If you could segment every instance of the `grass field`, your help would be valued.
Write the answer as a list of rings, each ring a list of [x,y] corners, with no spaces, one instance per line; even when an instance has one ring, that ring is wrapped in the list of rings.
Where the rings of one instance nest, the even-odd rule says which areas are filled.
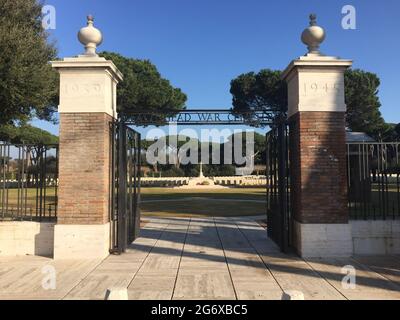
[[[372,219],[399,218],[400,216],[400,192],[398,188],[395,184],[388,185],[387,190],[380,190],[376,184],[372,185],[372,190],[369,195],[368,193],[357,202],[353,201],[349,204],[349,211],[351,219],[359,219],[364,220]]]
[[[141,197],[141,210],[144,216],[172,216],[193,217],[197,216],[201,217],[214,216],[242,216],[265,215],[266,209],[266,192],[264,188],[194,189],[196,190],[184,189],[160,188],[142,188]],[[352,218],[360,219],[383,218],[383,211],[388,218],[393,217],[400,217],[400,195],[395,188],[391,188],[387,194],[386,204],[383,208],[383,203],[379,199],[379,193],[375,190],[372,191],[370,201],[363,203],[350,203],[350,214]],[[17,212],[18,202],[18,193],[17,189],[9,189],[8,194],[4,194],[4,199],[8,196],[8,212],[5,212],[5,206],[2,206],[3,193],[0,189],[0,219],[4,210],[6,216],[9,216]],[[27,214],[36,214],[36,189],[27,189],[26,205],[27,209]],[[55,192],[54,188],[47,188],[45,211],[47,215],[50,208],[52,216],[53,214],[55,199]]]
[[[264,215],[266,211],[266,202],[265,204],[266,193],[265,188],[247,188],[207,189],[197,189],[193,190],[187,189],[157,188],[142,188],[141,199],[142,199],[141,210],[143,215],[160,216],[170,216],[193,217],[198,216],[202,217],[211,216],[245,216]]]
[[[21,198],[26,199],[28,206],[35,205],[36,201],[36,189],[34,188],[26,188],[28,189],[24,189],[24,193],[20,192],[18,192],[18,189],[9,189],[8,191],[8,198],[9,206],[15,206],[18,204],[18,200],[19,198],[21,202]],[[55,188],[53,187],[48,187],[46,190],[46,203],[54,203],[55,201]],[[0,202],[1,200],[3,195],[3,191],[1,189],[0,194]],[[4,197],[6,197],[7,195],[7,191],[5,191]]]
[[[265,188],[251,188],[247,189],[243,188],[189,190],[185,189],[159,188],[141,188],[141,211],[143,215],[154,216],[180,216],[185,217],[204,216],[234,216],[257,215],[265,214]],[[22,199],[20,193],[19,197],[17,189],[10,189],[8,192],[8,205],[9,215],[13,212],[15,215],[18,205],[18,198]],[[27,213],[36,214],[36,189],[27,189],[26,203]],[[55,192],[54,188],[48,188],[46,196],[46,204],[53,204],[55,201]],[[0,202],[2,198],[2,194],[0,192]],[[48,209],[46,205],[46,214]]]
[[[27,188],[22,191],[17,189],[10,189],[6,190],[0,189],[0,218],[5,219],[17,219],[21,218],[28,219],[33,218],[37,215],[43,218],[48,217],[54,217],[56,210],[55,202],[56,204],[55,187],[48,187],[45,194],[42,190],[42,203],[40,204],[40,194],[37,194],[38,191],[34,188]],[[41,204],[41,215],[40,212],[40,206]]]

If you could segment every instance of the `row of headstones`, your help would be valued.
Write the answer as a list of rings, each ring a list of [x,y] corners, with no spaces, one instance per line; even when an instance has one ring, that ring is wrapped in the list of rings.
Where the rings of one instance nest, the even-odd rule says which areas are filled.
[[[218,177],[212,178],[215,184],[225,186],[266,186],[266,176],[255,177],[249,176],[251,177],[239,177],[233,176],[231,177]],[[175,178],[141,178],[141,185],[144,187],[148,186],[149,187],[160,187],[181,186],[188,185],[190,178]]]
[[[266,185],[266,177],[258,177],[251,176],[247,177],[218,177],[214,178],[215,185],[216,184],[220,185],[224,185],[249,186],[262,186]]]
[[[7,180],[9,179],[4,180],[0,179],[0,187],[11,188],[18,188],[22,186],[25,187],[31,186],[35,186],[41,182],[41,180],[39,179],[30,179],[18,180],[12,179],[14,180]],[[58,186],[59,181],[58,177],[57,179],[51,178],[46,178],[45,181],[45,185],[48,186]]]
[[[144,187],[161,187],[180,186],[187,185],[189,180],[189,178],[183,178],[185,179],[179,178],[142,178],[141,181],[141,186]]]

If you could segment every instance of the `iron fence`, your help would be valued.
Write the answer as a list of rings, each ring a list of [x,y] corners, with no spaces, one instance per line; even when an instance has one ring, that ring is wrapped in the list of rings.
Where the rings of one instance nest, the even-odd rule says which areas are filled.
[[[377,220],[396,219],[400,218],[400,142],[386,143],[365,142],[363,143],[347,143],[347,172],[348,194],[348,204],[351,219]]]
[[[5,143],[0,143],[0,221],[22,221],[26,220],[31,221],[54,221],[57,216],[57,199],[58,177],[58,145],[16,145]]]
[[[266,193],[267,213],[268,234],[281,248],[286,253],[291,245],[291,213],[290,190],[289,152],[288,134],[289,128],[285,122],[281,122],[266,135],[266,171],[267,189]]]

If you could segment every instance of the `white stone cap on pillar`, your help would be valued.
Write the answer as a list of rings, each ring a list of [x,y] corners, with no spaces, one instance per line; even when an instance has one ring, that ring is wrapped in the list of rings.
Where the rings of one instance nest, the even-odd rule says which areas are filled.
[[[292,72],[298,69],[309,69],[311,68],[319,70],[332,68],[335,69],[342,69],[344,70],[352,66],[353,62],[352,60],[342,59],[338,57],[321,55],[322,54],[311,54],[309,53],[304,56],[299,57],[298,59],[292,60],[290,64],[287,67],[282,73],[281,78],[284,80],[288,80],[290,77]]]
[[[352,60],[345,60],[334,57],[307,55],[291,62],[287,68],[282,72],[282,79],[287,82],[288,90],[288,118],[298,112],[309,111],[346,112],[344,74],[345,70],[352,65]]]
[[[54,61],[50,64],[60,73],[60,101],[58,109],[58,113],[106,113],[115,118],[117,117],[116,103],[117,83],[123,80],[123,76],[111,60],[109,61],[102,57],[94,56],[81,56],[73,58],[66,58],[60,61]]]
[[[117,84],[123,80],[123,76],[113,62],[97,55],[96,48],[103,40],[101,32],[93,26],[93,17],[88,15],[88,26],[81,29],[78,35],[79,40],[85,47],[85,53],[76,57],[66,58],[59,61],[52,61],[51,64],[60,74],[60,102],[58,110],[59,113],[106,113],[115,118],[117,117],[116,104]]]
[[[324,55],[319,51],[319,47],[326,37],[325,30],[316,24],[316,15],[312,14],[310,17],[310,26],[303,31],[302,40],[307,46],[309,50],[307,54],[292,61],[283,72],[281,78],[287,82],[288,86],[288,116],[290,117],[298,112],[305,111],[346,112],[344,89],[344,71],[352,65],[352,60],[342,59],[338,57]]]
[[[114,80],[118,83],[123,80],[123,75],[118,69],[113,62],[102,57],[96,56],[87,56],[81,55],[77,57],[67,57],[62,60],[56,61],[51,62],[52,67],[59,71],[63,71],[60,69],[66,69],[68,68],[73,69],[80,68],[85,69],[89,68],[94,69],[99,69],[107,71],[112,76]]]

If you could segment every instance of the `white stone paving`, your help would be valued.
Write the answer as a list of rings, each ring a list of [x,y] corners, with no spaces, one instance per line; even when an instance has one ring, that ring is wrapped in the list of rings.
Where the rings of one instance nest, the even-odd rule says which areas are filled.
[[[103,260],[54,260],[47,258],[30,256],[15,258],[0,258],[0,299],[103,299],[108,288],[123,287],[128,288],[129,299],[208,299],[212,300],[225,299],[281,299],[284,291],[301,291],[306,299],[400,299],[400,257],[395,255],[384,256],[325,259],[302,259],[294,255],[288,255],[281,253],[275,244],[268,238],[267,233],[257,222],[249,218],[147,218],[148,222],[141,231],[141,237],[131,244],[125,254],[118,256],[112,255]],[[53,265],[57,273],[57,285],[55,290],[43,290],[42,285],[43,275],[42,270],[45,265]],[[341,268],[346,265],[353,265],[357,273],[357,285],[355,289],[345,289],[342,285],[343,274]]]

